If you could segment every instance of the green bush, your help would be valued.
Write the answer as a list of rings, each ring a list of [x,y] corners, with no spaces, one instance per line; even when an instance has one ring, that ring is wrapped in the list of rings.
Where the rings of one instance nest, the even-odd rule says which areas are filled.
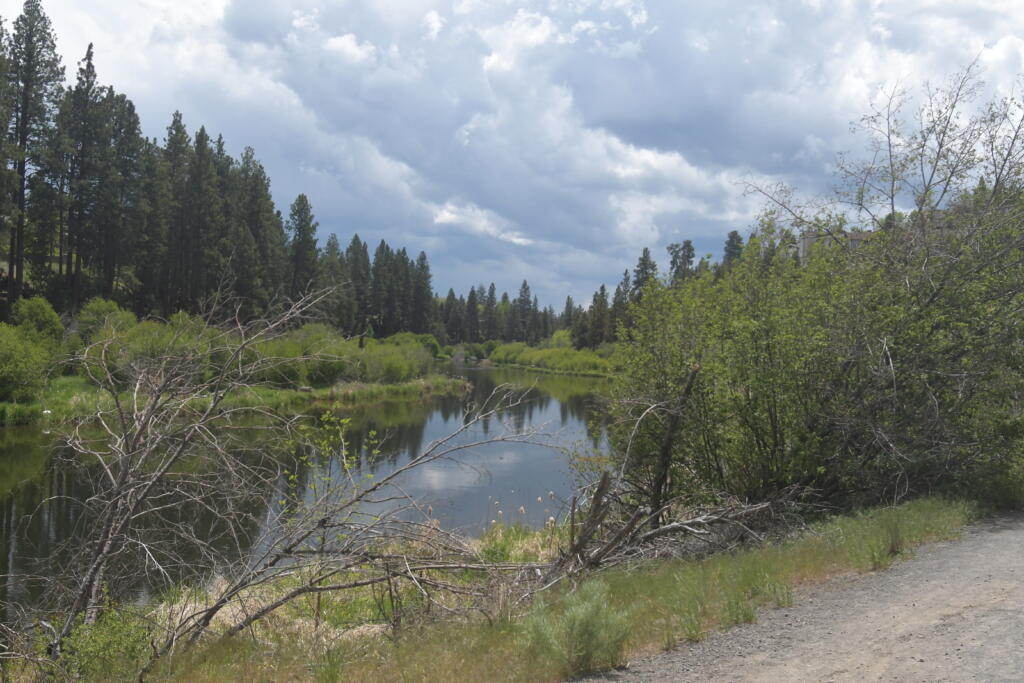
[[[136,324],[136,317],[131,313],[122,309],[113,301],[99,297],[94,297],[85,304],[77,316],[77,331],[83,341],[88,342],[92,341],[95,334],[108,323],[117,329],[123,329]]]
[[[13,306],[13,321],[26,336],[54,353],[59,347],[64,335],[64,328],[58,315],[48,301],[39,295],[28,299],[19,299]]]
[[[49,353],[38,342],[24,334],[22,330],[0,322],[0,402],[29,403],[36,399],[44,382],[44,375],[48,361]]]
[[[149,644],[150,634],[147,621],[133,611],[106,611],[93,625],[78,624],[69,636],[66,646],[66,655],[62,661],[71,676],[85,681],[135,680],[150,650]]]
[[[593,671],[615,667],[622,663],[629,627],[629,616],[611,605],[608,585],[601,580],[592,580],[580,586],[576,592],[566,597],[559,609],[546,607],[541,601],[527,619],[525,624],[530,648],[533,653],[552,662],[563,677],[571,678]]]
[[[556,372],[602,375],[612,372],[612,363],[589,350],[576,350],[570,347],[540,348],[532,348],[521,341],[497,346],[489,356],[491,361],[497,364],[508,364],[532,366]]]

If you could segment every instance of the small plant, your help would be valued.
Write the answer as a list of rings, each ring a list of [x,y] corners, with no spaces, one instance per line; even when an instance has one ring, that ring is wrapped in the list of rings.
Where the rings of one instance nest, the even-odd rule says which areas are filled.
[[[66,655],[61,663],[72,676],[86,680],[135,680],[150,651],[149,644],[150,632],[147,622],[138,614],[130,610],[106,611],[94,624],[80,624],[74,628],[66,643]]]
[[[753,623],[757,621],[756,609],[754,605],[750,600],[743,597],[731,597],[726,600],[725,607],[725,612],[722,625],[729,626],[747,623]]]
[[[622,664],[625,644],[629,633],[629,616],[610,605],[610,590],[603,581],[595,580],[581,585],[577,591],[567,596],[559,608],[549,607],[542,602],[538,604],[526,623],[530,650],[537,655],[553,662],[561,676],[570,678],[592,671],[614,667]]]
[[[793,589],[788,583],[774,582],[767,585],[766,593],[774,606],[779,607],[790,607],[793,603]]]

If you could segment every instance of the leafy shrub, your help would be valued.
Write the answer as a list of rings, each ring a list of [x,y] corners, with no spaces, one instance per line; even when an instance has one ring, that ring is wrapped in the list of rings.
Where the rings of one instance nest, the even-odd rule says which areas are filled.
[[[56,351],[62,341],[64,333],[64,328],[58,315],[48,301],[39,295],[28,299],[19,299],[13,306],[13,321],[26,336],[52,352]]]
[[[107,611],[92,625],[79,625],[72,632],[68,639],[63,663],[74,677],[84,680],[135,680],[148,655],[150,634],[146,622],[140,616],[130,612]]]
[[[137,322],[133,314],[120,308],[115,302],[99,297],[94,297],[85,304],[77,316],[77,331],[84,342],[92,342],[94,335],[108,323],[117,329],[123,329],[132,326]]]
[[[609,374],[613,367],[607,360],[588,350],[576,350],[570,347],[544,348],[532,348],[522,342],[514,342],[496,347],[489,357],[491,361],[498,364],[510,364],[534,366],[553,371],[586,374]]]
[[[551,661],[565,678],[575,677],[591,671],[615,667],[622,663],[625,645],[629,632],[629,620],[626,614],[615,609],[610,602],[610,592],[607,584],[598,579],[582,584],[577,591],[567,596],[558,608],[550,608],[540,602],[527,619],[526,626],[530,649],[537,655]]]
[[[27,403],[36,399],[44,381],[44,374],[48,360],[48,352],[33,339],[26,336],[21,329],[0,322],[0,402]]]

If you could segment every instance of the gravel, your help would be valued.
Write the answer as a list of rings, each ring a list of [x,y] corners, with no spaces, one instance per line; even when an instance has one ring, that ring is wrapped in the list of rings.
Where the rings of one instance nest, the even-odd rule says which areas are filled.
[[[1024,681],[1024,515],[975,522],[957,541],[932,544],[919,548],[915,556],[886,571],[837,578],[820,585],[796,591],[793,607],[762,611],[758,622],[715,634],[705,641],[632,662],[624,670],[605,673],[589,680],[622,681]]]

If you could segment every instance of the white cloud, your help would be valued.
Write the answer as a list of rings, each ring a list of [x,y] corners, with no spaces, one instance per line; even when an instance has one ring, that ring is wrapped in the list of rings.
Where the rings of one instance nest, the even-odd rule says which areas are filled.
[[[377,53],[377,49],[372,43],[366,42],[360,43],[357,37],[351,33],[329,38],[325,41],[324,46],[326,50],[341,55],[348,61],[355,64],[372,61]]]
[[[514,17],[503,25],[489,27],[480,31],[480,35],[491,48],[491,53],[483,59],[483,69],[488,70],[507,71],[514,68],[520,56],[528,50],[541,46],[558,37],[558,32],[551,18],[542,14],[519,9]]]
[[[422,24],[427,32],[427,38],[433,41],[437,39],[446,22],[444,18],[435,10],[431,10],[423,17]]]
[[[519,246],[527,246],[533,244],[533,240],[526,237],[516,230],[511,229],[510,222],[490,210],[483,209],[471,203],[460,205],[450,201],[434,209],[433,222],[438,225],[453,225],[461,227],[472,233],[493,238]]]

